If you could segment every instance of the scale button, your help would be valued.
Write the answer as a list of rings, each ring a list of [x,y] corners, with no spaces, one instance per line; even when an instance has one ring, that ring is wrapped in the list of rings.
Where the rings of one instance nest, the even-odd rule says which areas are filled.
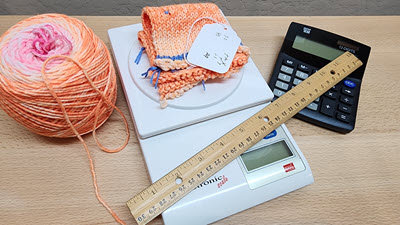
[[[263,138],[264,139],[269,139],[274,137],[277,136],[277,131],[275,130],[273,131]]]
[[[285,65],[293,67],[294,65],[294,61],[293,60],[285,59],[283,60],[283,64],[285,64]]]
[[[293,163],[292,162],[290,163],[283,166],[283,167],[286,173],[287,173],[291,171],[295,170],[295,167]]]
[[[284,72],[288,74],[292,74],[293,72],[293,68],[287,67],[289,66],[282,65],[280,71]]]
[[[351,88],[355,88],[356,86],[356,85],[353,81],[349,80],[345,80],[344,83],[347,87]]]

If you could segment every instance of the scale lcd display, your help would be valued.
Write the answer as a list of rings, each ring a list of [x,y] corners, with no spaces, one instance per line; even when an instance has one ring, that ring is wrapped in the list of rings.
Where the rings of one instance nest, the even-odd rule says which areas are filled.
[[[293,43],[292,47],[294,48],[305,52],[331,61],[333,60],[345,52],[323,44],[313,41],[297,35]]]
[[[289,157],[293,155],[285,141],[282,140],[273,144],[265,146],[255,150],[242,154],[241,157],[246,167],[247,171],[251,171],[256,169],[267,165],[283,159]]]

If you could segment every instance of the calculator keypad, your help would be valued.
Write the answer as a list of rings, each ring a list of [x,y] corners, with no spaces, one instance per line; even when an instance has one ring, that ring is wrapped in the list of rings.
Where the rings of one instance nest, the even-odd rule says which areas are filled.
[[[306,110],[314,112],[314,115],[318,117],[316,114],[327,118],[326,120],[330,120],[332,124],[343,123],[347,124],[352,123],[354,124],[356,110],[354,105],[355,95],[358,95],[359,88],[356,83],[349,79],[345,79],[345,80],[335,85],[320,97],[316,99],[313,103],[309,104],[306,108],[299,112],[299,114]],[[275,83],[270,83],[270,86],[275,96],[275,99],[281,96],[289,90],[299,84],[304,80],[317,71],[318,69],[304,63],[291,57],[281,57],[276,66],[279,68],[278,76],[274,79],[270,80]]]

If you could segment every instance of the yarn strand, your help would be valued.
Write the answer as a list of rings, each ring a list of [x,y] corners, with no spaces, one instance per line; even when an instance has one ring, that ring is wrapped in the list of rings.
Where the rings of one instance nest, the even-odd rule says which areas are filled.
[[[103,101],[110,105],[119,112],[122,116],[124,120],[127,138],[124,144],[119,148],[112,150],[103,147],[99,142],[96,136],[95,132],[97,124],[98,116],[98,111],[101,100],[98,104],[95,111],[95,121],[94,125],[93,136],[98,146],[104,151],[112,153],[117,152],[124,148],[127,144],[130,136],[127,120],[121,111],[112,102],[108,100],[100,90],[95,86],[93,82],[88,75],[86,69],[78,62],[71,58],[67,56],[61,55],[56,55],[51,57],[47,58],[42,67],[41,72],[44,82],[51,94],[57,102],[61,109],[65,119],[68,124],[73,132],[83,145],[87,154],[88,159],[90,164],[90,169],[96,197],[101,204],[106,208],[113,217],[119,224],[126,225],[126,223],[120,219],[107,203],[104,201],[99,192],[94,164],[91,154],[88,147],[86,143],[83,139],[81,135],[75,128],[70,119],[63,104],[60,99],[57,95],[47,77],[46,72],[46,66],[48,62],[55,58],[62,58],[70,60],[80,67],[84,74],[86,78],[94,90],[101,95]]]

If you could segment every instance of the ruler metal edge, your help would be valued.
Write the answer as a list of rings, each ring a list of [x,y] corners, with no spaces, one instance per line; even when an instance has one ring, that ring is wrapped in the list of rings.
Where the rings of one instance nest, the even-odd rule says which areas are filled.
[[[260,140],[294,115],[362,65],[362,62],[350,52],[346,52],[315,73],[295,87],[265,107],[196,154],[161,178],[139,193],[132,198],[126,203],[135,219],[139,225],[146,224],[182,198],[191,191],[222,168],[235,159]]]

